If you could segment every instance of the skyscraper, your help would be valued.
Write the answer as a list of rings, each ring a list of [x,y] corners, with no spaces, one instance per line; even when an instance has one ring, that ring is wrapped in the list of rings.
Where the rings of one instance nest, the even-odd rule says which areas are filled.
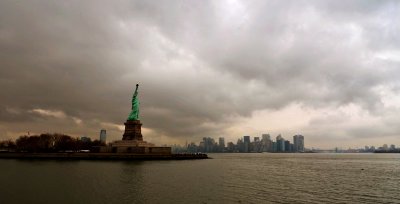
[[[219,137],[219,146],[224,148],[225,146],[225,142],[224,137]]]
[[[244,152],[250,152],[250,136],[244,136],[244,141],[243,139],[244,145]]]
[[[386,144],[383,145],[383,150],[386,150],[384,151],[388,150],[388,145]]]
[[[106,143],[106,130],[104,129],[103,128],[100,132],[100,140],[102,143]]]
[[[217,145],[216,144],[213,138],[209,137],[203,137],[203,139],[204,147],[203,152],[211,152],[215,151],[215,148],[213,148]]]
[[[292,151],[290,141],[286,140],[284,141],[285,151],[286,152],[291,152]]]
[[[240,137],[237,142],[237,147],[239,152],[244,152],[244,143],[242,139]]]
[[[283,137],[279,134],[276,138],[277,151],[280,152],[284,152],[285,150],[285,143],[284,143],[285,141]]]
[[[272,152],[273,150],[272,146],[272,142],[271,138],[269,134],[262,134],[262,151],[265,152]]]
[[[262,140],[264,141],[271,140],[270,135],[268,134],[262,134]]]
[[[294,150],[292,151],[299,152],[304,152],[304,136],[300,135],[295,135],[293,136]]]
[[[396,148],[394,144],[391,144],[390,146],[390,150],[395,150]]]
[[[225,150],[225,142],[224,137],[219,137],[219,144],[218,142],[219,148],[219,152],[224,152]]]
[[[252,145],[252,151],[257,152],[262,152],[262,144],[260,138],[261,137],[254,137],[254,141]]]

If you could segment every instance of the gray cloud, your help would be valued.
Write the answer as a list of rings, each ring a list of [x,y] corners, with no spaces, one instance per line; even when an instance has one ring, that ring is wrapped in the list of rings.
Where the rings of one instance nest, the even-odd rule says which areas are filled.
[[[37,131],[58,130],[77,135],[87,134],[96,136],[103,123],[122,124],[129,112],[131,94],[136,83],[139,83],[143,125],[153,131],[149,137],[157,137],[158,134],[181,140],[224,134],[226,129],[241,122],[235,118],[251,118],[254,110],[279,110],[294,102],[317,110],[323,108],[335,108],[355,104],[376,117],[384,117],[387,109],[382,102],[383,95],[376,90],[383,86],[392,91],[398,90],[399,62],[389,56],[400,52],[399,23],[400,4],[396,1],[229,1],[169,1],[165,2],[129,1],[110,2],[106,1],[1,1],[0,6],[0,116],[3,132],[24,132],[28,129]],[[31,111],[35,109],[65,112],[66,118],[45,117]],[[383,125],[373,134],[386,133],[393,125],[382,119]],[[111,131],[112,139],[119,139],[122,131],[115,127]],[[345,133],[356,137],[360,131],[349,130]],[[317,123],[310,123],[309,128],[320,130]],[[80,125],[73,121],[73,117],[83,121]]]

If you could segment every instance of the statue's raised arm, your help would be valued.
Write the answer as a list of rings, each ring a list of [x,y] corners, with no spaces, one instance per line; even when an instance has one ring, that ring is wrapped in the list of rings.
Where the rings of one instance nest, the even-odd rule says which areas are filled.
[[[132,98],[132,109],[130,115],[128,116],[128,120],[139,120],[139,105],[138,94],[138,90],[139,84],[136,84],[136,88]]]
[[[136,88],[133,95],[132,100],[132,111],[133,109],[134,101],[137,97],[138,93],[138,90],[139,84],[136,84]]]

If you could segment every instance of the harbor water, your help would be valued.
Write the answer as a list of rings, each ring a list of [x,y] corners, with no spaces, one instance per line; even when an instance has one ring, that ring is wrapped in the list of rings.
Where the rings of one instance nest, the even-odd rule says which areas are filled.
[[[400,203],[400,154],[271,154],[267,153],[231,154],[208,154],[214,159],[173,161],[69,161],[0,159],[0,203]]]

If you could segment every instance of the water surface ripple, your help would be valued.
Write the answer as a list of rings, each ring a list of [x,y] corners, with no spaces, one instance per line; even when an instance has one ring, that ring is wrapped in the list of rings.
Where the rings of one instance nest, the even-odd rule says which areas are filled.
[[[400,203],[400,154],[280,154],[252,153],[250,154],[209,154],[215,159],[192,161],[137,161],[133,162],[119,161],[58,161],[0,160],[0,203]]]

